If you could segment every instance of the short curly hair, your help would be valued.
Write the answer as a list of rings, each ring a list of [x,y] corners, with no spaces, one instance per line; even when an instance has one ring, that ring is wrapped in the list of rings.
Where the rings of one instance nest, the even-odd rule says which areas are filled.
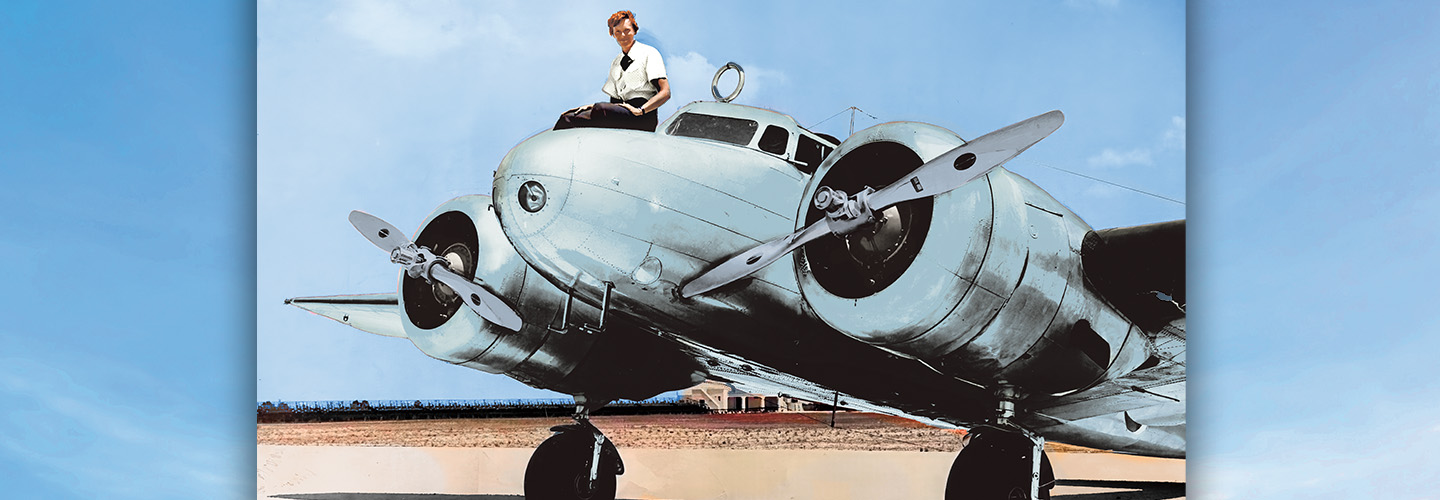
[[[633,13],[627,10],[621,10],[611,15],[607,21],[608,33],[613,34],[614,28],[622,23],[625,19],[629,19],[637,34],[640,30],[640,28]]]

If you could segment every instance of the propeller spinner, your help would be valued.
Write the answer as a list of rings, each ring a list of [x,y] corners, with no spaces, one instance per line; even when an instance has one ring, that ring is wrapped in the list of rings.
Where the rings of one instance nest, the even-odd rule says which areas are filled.
[[[378,247],[390,253],[391,261],[404,266],[407,274],[413,278],[422,278],[430,282],[438,280],[456,292],[470,309],[489,322],[514,331],[519,331],[523,324],[521,317],[497,296],[479,284],[474,283],[451,270],[446,260],[433,254],[428,248],[418,246],[407,238],[402,231],[382,219],[356,209],[349,214],[349,221],[361,234]]]
[[[987,134],[953,149],[920,166],[901,180],[877,190],[866,189],[853,195],[823,187],[816,192],[814,200],[816,207],[826,211],[826,217],[796,232],[768,241],[734,256],[688,282],[679,290],[682,297],[689,298],[741,279],[766,266],[807,243],[827,234],[845,235],[873,221],[875,213],[903,202],[942,194],[958,188],[998,167],[1048,136],[1063,124],[1064,114],[1056,110],[1024,120]]]

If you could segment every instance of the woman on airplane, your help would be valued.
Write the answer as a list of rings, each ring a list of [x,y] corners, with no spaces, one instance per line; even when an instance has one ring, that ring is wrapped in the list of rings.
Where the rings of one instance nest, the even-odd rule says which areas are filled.
[[[623,10],[611,15],[607,22],[609,32],[623,51],[612,62],[608,78],[601,90],[611,98],[609,103],[597,103],[574,108],[563,113],[554,126],[555,130],[583,127],[602,127],[654,131],[658,124],[657,110],[671,95],[663,61],[658,51],[652,47],[635,41],[639,28],[632,12]]]

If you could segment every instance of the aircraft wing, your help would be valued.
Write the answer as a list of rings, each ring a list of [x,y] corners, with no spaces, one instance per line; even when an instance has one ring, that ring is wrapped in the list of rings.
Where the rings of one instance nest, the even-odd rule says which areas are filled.
[[[1085,236],[1081,253],[1085,277],[1096,289],[1140,327],[1150,332],[1159,331],[1175,319],[1184,317],[1185,291],[1185,220],[1091,231]]]
[[[872,401],[847,392],[833,389],[729,353],[714,349],[681,337],[670,337],[681,345],[691,355],[706,362],[710,378],[719,381],[726,382],[749,392],[775,394],[828,405],[837,403],[839,407],[908,418],[935,427],[951,429],[958,428],[955,423],[907,411],[882,402]]]
[[[1113,415],[1121,420],[1163,414],[1178,414],[1182,426],[1185,400],[1185,321],[1180,319],[1168,325],[1154,337],[1157,354],[1139,370],[1070,395],[1034,402],[1023,419],[1040,428],[1047,428],[1067,435],[1092,426],[1086,424],[1074,425],[1077,421]],[[942,428],[962,427],[950,417],[924,415],[924,411],[909,411],[884,402],[872,401],[844,391],[836,390],[682,338],[676,338],[697,359],[707,360],[711,377],[753,392],[775,393],[828,405],[837,398],[841,407],[904,417]]]
[[[1157,352],[1140,369],[1085,390],[1048,401],[1035,402],[1032,406],[1035,412],[1053,420],[1072,421],[1097,416],[1122,412],[1140,412],[1151,408],[1165,406],[1178,407],[1182,412],[1185,400],[1185,322],[1183,318],[1171,323],[1153,336]]]
[[[343,295],[306,297],[286,299],[285,303],[334,320],[363,331],[384,336],[406,338],[397,293],[379,293],[375,294]]]

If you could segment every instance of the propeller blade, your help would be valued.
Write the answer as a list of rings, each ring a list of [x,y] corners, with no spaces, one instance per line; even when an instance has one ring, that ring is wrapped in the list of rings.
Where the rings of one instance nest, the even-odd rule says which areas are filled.
[[[523,325],[523,321],[517,313],[507,305],[497,296],[478,284],[472,282],[443,266],[437,265],[431,265],[431,276],[448,286],[457,293],[467,305],[480,316],[490,322],[513,331],[519,331]]]
[[[402,231],[382,219],[359,210],[350,212],[349,221],[363,236],[378,247],[390,253],[392,262],[402,263],[411,277],[418,277],[426,274],[450,287],[470,309],[489,322],[514,331],[519,331],[523,325],[520,316],[497,296],[482,286],[450,270],[427,249],[416,247]]]
[[[863,192],[849,202],[858,204],[866,215],[906,201],[943,194],[982,176],[1016,156],[1052,133],[1062,125],[1065,118],[1060,111],[1054,110],[1008,126],[987,134],[949,151],[915,169],[908,177],[867,195]],[[680,295],[685,299],[709,291],[742,278],[764,267],[808,242],[833,231],[846,233],[865,220],[858,218],[832,226],[828,217],[789,235],[769,241],[732,257],[687,283],[681,288]]]
[[[984,175],[994,168],[998,167],[1048,136],[1063,124],[1064,116],[1058,109],[1019,122],[989,133],[943,154],[919,167],[908,176],[871,194],[869,202],[873,210],[879,211],[902,202],[941,194],[948,192]]]
[[[827,220],[822,219],[801,230],[785,236],[771,240],[734,256],[685,284],[681,289],[680,293],[683,298],[689,298],[730,283],[749,275],[772,263],[797,248],[815,239],[830,233]]]
[[[410,243],[404,232],[385,221],[370,214],[355,209],[349,216],[349,221],[363,236],[378,247],[387,252],[392,252],[397,248],[402,247]]]

